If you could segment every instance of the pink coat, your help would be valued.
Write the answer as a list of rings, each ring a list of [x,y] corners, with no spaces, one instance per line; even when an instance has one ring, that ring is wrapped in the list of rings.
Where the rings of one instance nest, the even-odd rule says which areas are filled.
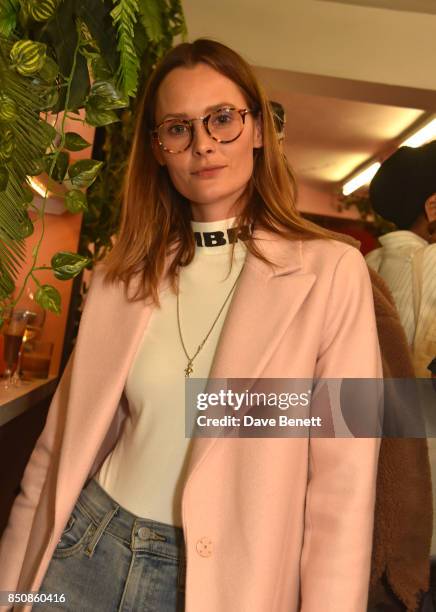
[[[379,439],[273,438],[195,438],[182,497],[183,526],[187,553],[186,612],[365,612],[367,604]],[[254,235],[261,249],[278,264],[272,269],[249,253],[228,312],[211,369],[210,378],[383,377],[370,280],[364,259],[358,250],[341,242],[316,239],[312,241],[287,240],[258,229]],[[97,470],[116,441],[128,408],[123,389],[130,366],[154,306],[142,302],[128,303],[120,285],[103,286],[101,268],[94,272],[82,318],[76,346],[54,395],[44,429],[37,442],[22,479],[22,491],[16,499],[0,545],[0,590],[35,591],[40,587],[53,552],[84,484]],[[211,555],[205,556],[198,542],[205,537],[211,542]],[[30,606],[15,606],[14,610],[30,610]]]

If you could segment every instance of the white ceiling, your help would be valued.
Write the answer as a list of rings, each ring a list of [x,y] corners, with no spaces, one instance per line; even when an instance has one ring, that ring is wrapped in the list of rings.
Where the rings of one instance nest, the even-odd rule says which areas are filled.
[[[319,0],[319,1],[340,3],[367,7],[380,8],[401,11],[418,12],[432,14],[436,14],[436,5],[434,0]]]
[[[208,35],[218,39],[239,51],[254,65],[319,75],[434,90],[436,82],[435,72],[436,42],[436,15],[426,13],[377,8],[346,3],[321,0],[223,0],[217,2],[199,0],[183,0],[190,39]]]
[[[277,96],[285,107],[287,118],[286,132],[287,136],[286,149],[288,157],[301,176],[311,181],[326,183],[342,182],[356,168],[377,152],[386,150],[387,143],[391,143],[413,123],[423,115],[423,110],[409,109],[346,101],[338,99],[283,92]]]

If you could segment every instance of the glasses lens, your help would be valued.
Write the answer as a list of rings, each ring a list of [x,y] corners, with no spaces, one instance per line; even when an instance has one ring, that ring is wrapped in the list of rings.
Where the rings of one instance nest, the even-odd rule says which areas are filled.
[[[178,119],[171,119],[166,121],[159,127],[158,134],[159,141],[164,148],[174,152],[179,152],[185,150],[189,145],[191,137],[190,127],[188,123]]]
[[[228,142],[237,138],[242,132],[244,123],[242,117],[238,111],[230,109],[221,109],[211,114],[208,124],[210,134],[216,139],[221,142]]]

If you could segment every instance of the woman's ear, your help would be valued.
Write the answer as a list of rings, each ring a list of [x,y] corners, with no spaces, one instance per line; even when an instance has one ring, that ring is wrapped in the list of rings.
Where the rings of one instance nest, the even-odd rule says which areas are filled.
[[[425,203],[425,212],[429,223],[436,220],[436,193],[434,193],[428,198],[427,199]]]
[[[152,151],[154,156],[156,160],[160,166],[164,166],[166,165],[162,150],[156,138],[152,136]]]
[[[263,145],[263,141],[262,118],[262,114],[259,112],[255,118],[254,123],[254,143],[253,147],[256,148],[261,148]]]

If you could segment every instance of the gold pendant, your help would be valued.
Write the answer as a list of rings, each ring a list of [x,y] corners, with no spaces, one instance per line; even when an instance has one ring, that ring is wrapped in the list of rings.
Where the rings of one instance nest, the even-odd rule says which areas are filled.
[[[192,362],[191,359],[188,363],[188,364],[184,371],[185,371],[185,377],[189,377],[192,372],[193,372]]]

